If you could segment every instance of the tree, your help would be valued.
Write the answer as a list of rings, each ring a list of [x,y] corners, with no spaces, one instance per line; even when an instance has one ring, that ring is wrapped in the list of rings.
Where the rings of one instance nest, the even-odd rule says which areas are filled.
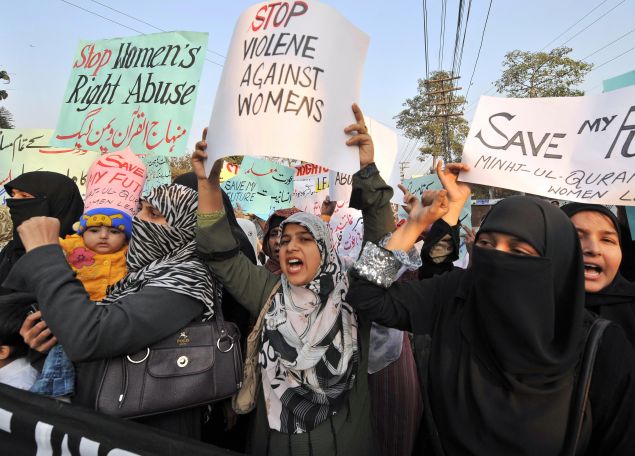
[[[0,107],[0,128],[5,129],[14,128],[13,117],[11,113],[5,107]],[[10,78],[8,74],[5,70],[0,70],[0,79],[5,81],[10,82]],[[4,100],[8,97],[8,93],[4,90],[0,90],[0,100]]]
[[[464,142],[469,131],[468,123],[462,115],[445,117],[434,117],[455,112],[464,104],[466,98],[456,95],[453,90],[442,93],[434,93],[451,87],[451,81],[441,82],[430,82],[430,81],[450,78],[450,73],[442,70],[431,73],[429,81],[418,79],[418,94],[412,98],[407,99],[402,105],[406,108],[397,115],[397,128],[403,130],[406,138],[422,141],[422,145],[419,148],[419,159],[423,160],[425,155],[442,158],[447,162],[460,161]],[[446,120],[447,118],[447,138],[450,150],[446,150]]]
[[[0,107],[0,129],[10,129],[14,128],[13,119],[13,117],[11,113],[6,108],[2,107]]]
[[[566,47],[559,47],[548,52],[531,52],[516,50],[507,53],[503,61],[504,70],[499,80],[495,81],[497,92],[511,97],[522,98],[549,97],[578,96],[584,95],[584,91],[574,88],[582,83],[587,73],[592,69],[593,65],[582,61],[573,59],[567,56],[573,49]]]

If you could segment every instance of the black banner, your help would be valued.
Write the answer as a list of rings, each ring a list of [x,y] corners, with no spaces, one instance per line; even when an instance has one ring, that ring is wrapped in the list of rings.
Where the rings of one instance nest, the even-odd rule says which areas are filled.
[[[236,453],[190,439],[173,435],[169,436],[164,432],[135,422],[109,417],[84,408],[67,404],[0,384],[0,455],[21,456],[47,455],[56,456],[94,456],[175,455],[238,456]]]

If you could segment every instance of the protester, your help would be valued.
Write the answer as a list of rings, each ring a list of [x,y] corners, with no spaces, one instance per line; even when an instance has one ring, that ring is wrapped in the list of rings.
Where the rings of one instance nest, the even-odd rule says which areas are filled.
[[[89,169],[87,177],[87,194],[93,196],[86,199],[84,213],[75,224],[77,233],[60,239],[60,244],[76,277],[83,285],[91,300],[99,304],[106,296],[108,287],[112,286],[127,274],[126,255],[132,228],[132,218],[137,212],[144,181],[127,168],[118,168],[117,173],[118,179],[108,183],[108,197],[102,194],[101,180],[108,168],[104,168],[101,157],[94,161]],[[75,371],[62,346],[57,344],[48,353],[41,372],[30,391],[36,393],[56,397],[71,397],[75,389]],[[145,165],[130,149],[117,153],[116,158],[125,161],[145,176]],[[123,202],[118,196],[126,194],[126,198]],[[138,181],[136,187],[128,183]]]
[[[249,240],[252,247],[257,260],[260,251],[259,248],[257,234],[257,230],[255,224],[251,221],[245,218],[237,218],[237,222]]]
[[[616,216],[607,208],[601,205],[577,203],[570,203],[561,208],[571,218],[579,237],[583,253],[586,299],[586,307],[593,312],[620,325],[633,345],[635,345],[635,283],[627,281],[621,274],[619,270],[623,257],[621,245],[620,225]]]
[[[193,159],[193,165],[199,179],[199,231],[197,236],[198,250],[231,293],[254,315],[258,314],[279,281],[281,285],[272,297],[273,301],[266,315],[261,340],[260,368],[263,386],[256,408],[255,424],[251,440],[251,454],[371,455],[376,453],[369,418],[370,413],[367,380],[367,355],[360,353],[358,339],[362,340],[361,347],[367,347],[370,326],[358,326],[356,317],[344,299],[348,283],[340,260],[334,250],[326,224],[316,216],[304,213],[293,214],[279,225],[282,230],[279,253],[279,266],[283,275],[278,276],[263,268],[252,265],[238,252],[236,242],[230,238],[226,214],[223,208],[219,183],[220,161],[216,161],[208,181],[203,165],[205,141],[198,143]],[[345,132],[358,132],[346,144],[359,147],[361,174],[373,162],[373,149],[359,109],[354,107],[357,123],[348,127]]]
[[[605,331],[594,366],[589,398],[590,409],[579,437],[573,427],[572,398],[587,330],[593,317],[584,311],[584,279],[581,249],[574,228],[560,210],[546,202],[526,197],[511,197],[500,202],[490,211],[477,234],[470,270],[455,269],[446,274],[417,282],[391,284],[393,272],[400,267],[395,252],[410,248],[423,229],[443,213],[427,208],[418,208],[412,212],[407,223],[397,230],[383,251],[369,242],[352,273],[353,277],[347,298],[364,318],[413,332],[416,338],[430,336],[429,357],[418,366],[423,387],[427,426],[421,432],[424,441],[418,451],[425,454],[480,455],[569,454],[565,448],[577,441],[580,454],[630,454],[635,446],[635,419],[632,406],[635,401],[635,352],[619,327],[611,326]],[[470,193],[466,183],[448,188],[449,206],[462,204]],[[378,202],[386,190],[378,186],[373,197]]]
[[[8,242],[11,241],[13,233],[13,227],[10,214],[9,208],[5,205],[0,205],[0,250],[3,249]]]
[[[16,263],[5,285],[35,293],[46,324],[63,345],[70,359],[76,363],[77,383],[73,403],[93,408],[98,387],[106,362],[110,358],[137,352],[170,335],[194,320],[212,317],[215,305],[212,279],[206,267],[195,254],[196,192],[181,185],[163,185],[154,189],[143,199],[140,211],[132,220],[132,233],[127,258],[128,274],[113,287],[100,306],[89,305],[89,298],[80,282],[74,278],[58,242],[59,223],[50,217],[35,217],[23,223],[18,230],[27,253]],[[201,409],[193,409],[163,414],[136,420],[149,425],[195,438],[200,438],[201,426]],[[41,336],[42,330],[30,315],[25,323],[25,341],[35,350],[46,344],[46,338]]]
[[[83,202],[77,185],[68,177],[58,173],[43,171],[35,171],[22,174],[5,185],[6,193],[11,196],[5,201],[10,210],[13,227],[13,239],[7,243],[0,253],[0,295],[12,292],[3,287],[3,283],[13,266],[24,253],[24,248],[16,230],[22,222],[34,216],[48,216],[57,218],[60,222],[60,236],[64,237],[73,232],[73,225],[79,218],[83,211]]]
[[[0,307],[0,383],[6,384],[16,388],[29,390],[36,379],[38,373],[36,369],[32,367],[26,356],[28,348],[19,333],[21,325],[27,314],[25,307],[19,300],[14,300]]]
[[[292,208],[276,210],[268,219],[265,224],[263,231],[263,244],[262,251],[266,256],[264,267],[269,271],[277,275],[281,274],[281,270],[279,260],[279,241],[281,233],[280,224],[289,217],[294,214],[301,211],[293,206]]]

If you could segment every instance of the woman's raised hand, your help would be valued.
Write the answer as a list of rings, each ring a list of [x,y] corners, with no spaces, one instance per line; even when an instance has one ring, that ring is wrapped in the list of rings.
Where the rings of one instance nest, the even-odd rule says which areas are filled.
[[[422,195],[421,202],[422,200],[431,201],[430,204],[423,204],[415,198],[416,202],[413,203],[409,216],[408,221],[414,223],[420,227],[422,231],[435,222],[446,215],[450,208],[447,190],[427,190]]]
[[[469,165],[461,163],[450,163],[443,166],[443,161],[437,163],[436,171],[441,183],[448,194],[449,210],[443,218],[450,226],[457,225],[463,206],[470,196],[471,192],[470,186],[466,183],[458,182],[459,173],[463,171],[465,172],[469,171]]]
[[[374,148],[371,136],[368,134],[368,130],[365,124],[363,113],[358,105],[355,102],[352,107],[356,122],[346,127],[344,131],[348,134],[355,132],[354,136],[347,140],[346,144],[349,146],[353,146],[357,145],[359,151],[360,169],[362,169],[374,162]]]
[[[457,182],[460,171],[469,171],[469,167],[467,164],[459,163],[451,163],[443,165],[443,161],[440,160],[437,164],[436,171],[440,181],[444,188],[448,193],[448,198],[450,203],[460,203],[462,207],[469,197],[471,193],[471,188],[467,183]]]
[[[404,205],[404,209],[407,214],[411,214],[410,213],[413,209],[419,202],[418,198],[411,193],[403,184],[398,184],[398,188],[401,190],[404,195],[403,199]]]
[[[202,136],[202,140],[196,143],[195,150],[192,155],[191,161],[193,170],[196,176],[200,180],[207,180],[208,177],[205,171],[205,161],[208,157],[206,151],[207,147],[206,138],[208,129],[204,128]],[[219,181],[223,162],[222,158],[215,161],[209,176],[210,181]]]

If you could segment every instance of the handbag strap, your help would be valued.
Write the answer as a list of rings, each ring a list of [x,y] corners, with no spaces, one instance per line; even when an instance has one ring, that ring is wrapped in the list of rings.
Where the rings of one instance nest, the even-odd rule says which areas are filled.
[[[264,318],[266,314],[271,306],[273,299],[275,295],[278,291],[283,281],[278,280],[274,286],[263,306],[260,312],[256,322],[253,328],[252,333],[256,331],[260,331],[263,325]]]
[[[575,456],[582,436],[584,419],[589,401],[589,395],[595,361],[600,343],[605,330],[611,323],[608,319],[596,318],[587,333],[585,343],[584,352],[577,378],[576,387],[573,394],[570,419],[571,425],[568,431],[565,447],[564,455]]]

